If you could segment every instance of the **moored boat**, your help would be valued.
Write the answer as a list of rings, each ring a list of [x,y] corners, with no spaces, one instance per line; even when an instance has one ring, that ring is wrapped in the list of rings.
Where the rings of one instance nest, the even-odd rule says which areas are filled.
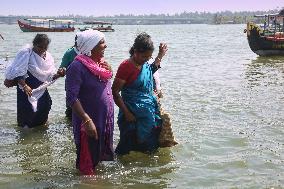
[[[23,32],[72,32],[75,30],[74,25],[75,21],[71,20],[65,20],[47,19],[24,19],[24,21],[22,20],[18,20],[18,24],[20,28]]]
[[[86,26],[82,28],[79,28],[80,31],[84,31],[90,29],[97,30],[103,32],[112,32],[116,31],[112,28],[112,23],[108,22],[96,21],[87,21],[83,23],[86,25]]]
[[[277,14],[255,15],[255,17],[257,17],[265,21],[262,25],[258,25],[252,22],[248,22],[247,25],[247,29],[244,31],[247,33],[247,37],[248,41],[250,47],[253,52],[260,56],[279,55],[284,55],[284,9]]]

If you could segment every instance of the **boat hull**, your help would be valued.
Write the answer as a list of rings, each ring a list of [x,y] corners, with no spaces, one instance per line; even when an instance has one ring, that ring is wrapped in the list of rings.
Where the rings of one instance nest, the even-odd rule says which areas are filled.
[[[30,25],[26,23],[22,22],[19,20],[18,19],[18,24],[20,28],[23,32],[74,32],[75,28],[74,27],[70,28],[55,28],[39,27]]]
[[[275,36],[268,36],[260,35],[263,33],[262,29],[258,26],[252,23],[248,23],[246,33],[247,31],[247,36],[248,42],[250,47],[253,52],[260,56],[282,55],[284,55],[284,38],[280,38],[274,35]]]
[[[96,30],[103,32],[112,32],[116,31],[112,28],[79,28],[80,31],[83,31],[91,29]]]

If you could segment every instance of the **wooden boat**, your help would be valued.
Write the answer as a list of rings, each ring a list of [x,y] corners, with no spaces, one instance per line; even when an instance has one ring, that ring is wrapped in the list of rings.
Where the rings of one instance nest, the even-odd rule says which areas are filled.
[[[74,26],[74,22],[76,21],[70,20],[64,20],[46,19],[23,19],[26,21],[18,20],[18,24],[20,28],[23,32],[72,32],[75,30]]]
[[[284,9],[277,14],[258,15],[254,16],[263,20],[265,20],[264,21],[263,25],[258,25],[252,22],[248,22],[247,25],[247,30],[246,28],[244,32],[246,32],[248,41],[250,47],[253,52],[260,56],[279,55],[284,55]]]
[[[80,31],[84,31],[90,29],[97,30],[103,32],[112,32],[116,31],[112,28],[112,23],[108,22],[96,21],[88,21],[83,23],[86,25],[88,25],[82,28],[79,28]]]

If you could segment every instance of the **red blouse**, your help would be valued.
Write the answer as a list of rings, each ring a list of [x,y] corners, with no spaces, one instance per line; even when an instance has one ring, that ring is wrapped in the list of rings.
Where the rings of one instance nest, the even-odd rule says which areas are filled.
[[[116,78],[118,78],[122,80],[126,81],[126,85],[128,85],[135,81],[139,75],[140,74],[140,70],[137,68],[136,68],[134,64],[133,64],[128,60],[124,60],[120,65],[116,74]]]

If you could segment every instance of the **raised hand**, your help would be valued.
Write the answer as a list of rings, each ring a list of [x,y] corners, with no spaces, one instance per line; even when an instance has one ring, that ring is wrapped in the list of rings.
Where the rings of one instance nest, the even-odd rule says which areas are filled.
[[[159,51],[158,56],[160,59],[165,55],[168,50],[167,45],[166,43],[160,43],[159,47]]]

